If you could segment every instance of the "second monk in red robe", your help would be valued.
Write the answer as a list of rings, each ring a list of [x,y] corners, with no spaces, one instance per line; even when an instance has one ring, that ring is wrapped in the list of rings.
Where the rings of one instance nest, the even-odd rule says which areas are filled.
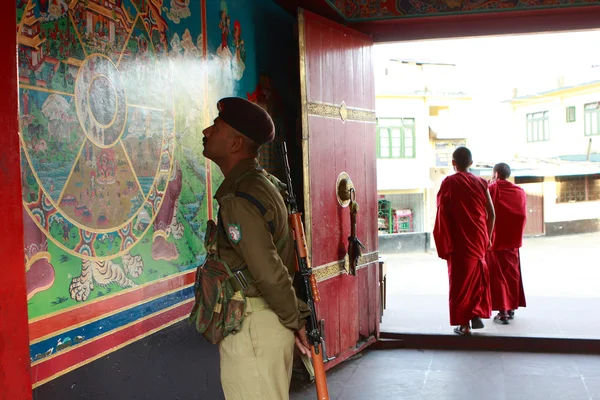
[[[459,147],[454,151],[452,164],[457,174],[446,177],[442,183],[437,198],[437,214],[433,233],[439,257],[447,260],[449,279],[449,297],[450,325],[456,325],[455,332],[462,335],[470,334],[471,330],[484,328],[481,318],[491,318],[491,306],[489,272],[485,259],[486,251],[492,246],[490,241],[495,219],[495,213],[488,189],[487,181],[468,172],[473,160],[470,150],[465,147]]]
[[[522,240],[526,222],[527,209],[526,195],[523,189],[506,180],[511,174],[511,168],[506,163],[498,163],[493,170],[493,182],[489,187],[490,194],[493,202],[497,217],[492,240],[492,249],[487,253],[486,260],[489,268],[492,304],[492,309],[500,311],[494,318],[494,322],[508,324],[514,315],[514,311],[519,307],[525,307],[526,303],[521,274],[520,254],[519,250],[522,245]]]

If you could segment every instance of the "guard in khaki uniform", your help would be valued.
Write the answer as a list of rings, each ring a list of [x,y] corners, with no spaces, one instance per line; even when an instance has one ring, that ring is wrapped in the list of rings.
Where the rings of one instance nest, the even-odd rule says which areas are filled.
[[[219,256],[230,268],[246,297],[246,307],[240,331],[227,336],[219,342],[221,375],[221,381],[226,400],[275,400],[288,399],[292,370],[294,342],[303,354],[310,355],[304,324],[309,312],[307,305],[296,297],[292,279],[295,269],[294,243],[288,223],[287,209],[274,177],[268,175],[258,164],[256,159],[260,146],[274,139],[274,127],[270,116],[260,107],[241,98],[224,98],[217,103],[219,115],[211,126],[204,130],[204,156],[214,161],[221,169],[225,177],[215,196],[219,204],[219,217],[217,239]]]

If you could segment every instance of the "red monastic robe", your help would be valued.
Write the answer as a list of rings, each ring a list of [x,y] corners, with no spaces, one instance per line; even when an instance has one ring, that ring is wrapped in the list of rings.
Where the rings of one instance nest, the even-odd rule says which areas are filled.
[[[527,211],[526,202],[526,196],[524,190],[511,182],[504,180],[500,180],[489,186],[490,193],[496,212],[496,222],[492,239],[493,246],[486,256],[486,260],[490,271],[490,280],[492,303],[493,310],[506,311],[526,306],[522,280],[519,249],[522,245],[523,232],[525,228]]]
[[[485,180],[470,173],[459,172],[444,179],[437,196],[437,215],[433,234],[439,257],[448,261],[450,325],[468,325],[470,320],[476,317],[485,318],[491,318],[491,303],[489,285],[489,274],[485,259],[486,250],[489,244],[489,237],[487,231],[486,193],[488,186]]]

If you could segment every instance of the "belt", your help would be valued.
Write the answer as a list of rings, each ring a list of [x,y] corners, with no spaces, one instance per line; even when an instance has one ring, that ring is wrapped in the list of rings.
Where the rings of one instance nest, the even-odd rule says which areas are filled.
[[[245,312],[246,316],[254,312],[257,312],[268,309],[270,308],[268,304],[264,298],[262,297],[247,297],[246,300],[246,308]]]
[[[247,267],[246,266],[239,270],[231,271],[233,276],[229,278],[230,283],[235,291],[242,291],[246,289],[254,280]]]

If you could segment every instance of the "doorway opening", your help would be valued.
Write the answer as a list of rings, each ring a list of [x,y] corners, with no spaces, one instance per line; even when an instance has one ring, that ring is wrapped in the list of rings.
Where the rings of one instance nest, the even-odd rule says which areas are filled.
[[[448,316],[448,279],[446,261],[438,259],[432,234],[436,213],[436,196],[443,178],[453,173],[451,157],[456,146],[468,146],[474,155],[472,173],[491,180],[493,166],[503,161],[512,167],[511,181],[524,189],[527,197],[527,222],[521,256],[522,275],[528,307],[516,310],[516,318],[507,325],[494,324],[490,319],[479,335],[502,336],[600,339],[600,319],[595,311],[600,307],[600,293],[597,289],[600,278],[600,197],[600,57],[590,51],[600,38],[600,30],[421,41],[376,45],[374,51],[377,124],[378,221],[380,253],[386,264],[386,308],[382,318],[381,332],[401,333],[452,334]]]

